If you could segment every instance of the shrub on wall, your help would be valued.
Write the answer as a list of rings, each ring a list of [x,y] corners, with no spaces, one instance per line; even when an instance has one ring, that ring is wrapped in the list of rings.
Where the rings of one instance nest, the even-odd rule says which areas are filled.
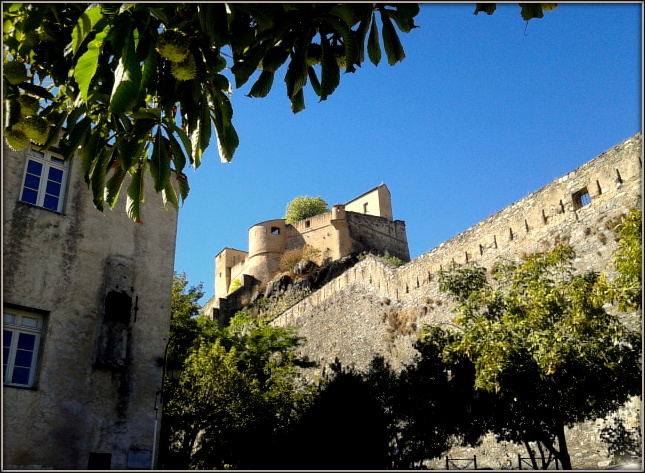
[[[285,272],[292,272],[293,268],[298,262],[302,260],[303,256],[303,249],[301,248],[286,251],[280,258],[279,267],[280,271]]]
[[[287,209],[284,217],[286,224],[291,224],[297,221],[317,215],[325,213],[329,211],[328,205],[326,201],[320,197],[311,198],[307,196],[300,196],[302,197],[297,197],[287,204]]]
[[[304,245],[303,247],[286,251],[280,258],[279,267],[280,271],[284,273],[290,273],[294,272],[294,267],[299,263],[304,260],[313,262],[317,264],[317,261],[320,257],[321,251],[309,245]]]
[[[387,249],[384,254],[380,255],[376,254],[366,251],[357,255],[359,261],[367,257],[367,255],[372,254],[385,261],[398,267],[406,263],[396,256],[390,255]]]
[[[239,278],[235,278],[231,283],[229,289],[229,294],[233,292],[242,286],[242,284]]]

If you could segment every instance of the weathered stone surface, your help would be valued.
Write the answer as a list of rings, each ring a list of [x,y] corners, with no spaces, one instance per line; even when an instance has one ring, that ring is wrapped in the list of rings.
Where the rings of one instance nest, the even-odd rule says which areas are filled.
[[[296,264],[293,269],[293,273],[296,275],[306,275],[312,273],[319,266],[314,262],[309,260],[303,259]]]
[[[154,450],[157,393],[162,381],[164,351],[168,336],[177,214],[174,210],[165,210],[152,185],[146,185],[146,204],[142,204],[142,225],[127,219],[124,197],[113,210],[102,213],[93,208],[91,193],[83,178],[82,164],[79,159],[71,159],[65,206],[60,214],[19,201],[27,157],[24,152],[13,152],[5,146],[3,150],[3,304],[46,313],[40,355],[39,374],[35,388],[3,386],[3,465],[62,470],[87,469],[91,451],[111,455],[111,468],[125,469],[130,450]]]
[[[303,352],[323,366],[337,358],[344,364],[354,364],[358,369],[366,368],[375,354],[383,355],[397,369],[410,362],[415,353],[412,345],[422,324],[450,326],[454,321],[453,305],[438,288],[437,273],[456,262],[474,261],[488,268],[500,257],[517,260],[525,254],[546,250],[561,242],[571,245],[576,252],[576,267],[582,271],[605,271],[610,279],[615,277],[612,260],[618,237],[616,223],[632,208],[641,206],[642,160],[642,137],[639,133],[582,166],[513,204],[405,265],[397,268],[372,255],[339,273],[331,270],[322,277],[325,283],[314,292],[273,321],[274,325],[295,325],[308,340]],[[608,461],[607,446],[599,441],[600,422],[577,425],[569,431],[570,447],[574,469],[598,469]],[[477,454],[479,467],[517,468],[517,453],[526,456],[524,449],[508,444],[495,442],[491,436],[477,449],[454,449],[448,455],[462,459]],[[640,422],[640,401],[634,400],[620,414],[634,422]],[[640,326],[640,313],[624,316],[632,326]],[[580,192],[588,193],[591,203],[581,207]],[[445,469],[445,459],[428,464],[431,468]]]

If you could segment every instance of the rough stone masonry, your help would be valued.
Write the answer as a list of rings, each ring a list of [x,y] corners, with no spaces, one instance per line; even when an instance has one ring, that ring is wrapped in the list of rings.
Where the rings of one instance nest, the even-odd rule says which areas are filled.
[[[376,257],[368,257],[291,308],[272,322],[276,326],[295,325],[307,340],[304,352],[323,367],[337,358],[345,365],[353,364],[359,369],[365,368],[376,354],[383,355],[397,369],[410,362],[415,353],[412,346],[423,324],[451,324],[455,317],[450,301],[438,288],[437,273],[455,263],[474,261],[487,268],[499,257],[518,259],[523,255],[546,250],[561,242],[571,245],[576,253],[575,266],[581,270],[605,271],[610,279],[615,276],[612,261],[618,238],[616,223],[632,208],[642,206],[642,133],[638,133],[592,160],[493,215],[403,266],[395,267]],[[606,444],[600,442],[599,431],[603,425],[603,419],[573,427],[567,434],[573,467],[577,469],[602,469],[611,463]],[[490,435],[479,448],[455,448],[446,455],[455,458],[478,457],[478,467],[518,468],[518,453],[527,456],[524,448],[497,441]],[[619,412],[628,426],[640,425],[641,399],[635,398]],[[637,327],[641,327],[641,313],[628,315],[625,320]],[[427,463],[429,468],[445,469],[445,458]]]

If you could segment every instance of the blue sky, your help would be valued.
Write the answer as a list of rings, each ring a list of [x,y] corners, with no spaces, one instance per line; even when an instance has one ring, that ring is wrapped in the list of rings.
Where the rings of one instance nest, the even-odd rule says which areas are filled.
[[[323,197],[329,204],[343,203],[384,182],[391,191],[394,219],[405,220],[411,257],[417,257],[501,209],[581,165],[642,129],[642,3],[566,3],[525,25],[518,4],[499,4],[494,15],[473,15],[474,4],[423,4],[415,22],[420,27],[401,36],[407,58],[393,67],[382,61],[377,68],[367,61],[355,74],[342,74],[340,87],[323,103],[309,90],[306,109],[295,116],[290,110],[283,79],[284,71],[279,72],[270,95],[260,100],[244,96],[253,81],[233,93],[234,123],[241,142],[232,163],[221,163],[213,142],[196,172],[188,171],[191,193],[180,210],[175,265],[176,271],[185,271],[191,286],[203,282],[206,300],[214,294],[214,256],[224,247],[248,250],[248,229],[257,222],[283,217],[287,203],[297,196]]]

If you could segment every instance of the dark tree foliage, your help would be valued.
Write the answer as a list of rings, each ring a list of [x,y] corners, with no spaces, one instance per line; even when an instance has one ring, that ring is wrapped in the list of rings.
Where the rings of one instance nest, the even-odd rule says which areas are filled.
[[[321,387],[314,402],[297,424],[284,435],[280,450],[283,454],[274,466],[278,469],[385,469],[389,466],[388,446],[389,442],[388,425],[388,414],[379,401],[378,395],[366,378],[364,373],[359,372],[352,367],[344,367],[337,361],[329,367],[331,372]]]
[[[443,348],[443,356],[448,362],[465,358],[471,362],[475,370],[473,389],[495,396],[489,411],[491,415],[489,429],[500,439],[525,445],[533,457],[529,442],[536,444],[544,463],[551,457],[556,458],[565,469],[571,468],[564,427],[605,416],[616,410],[632,396],[641,394],[641,334],[625,326],[618,317],[606,311],[606,283],[597,273],[576,272],[572,263],[576,255],[570,247],[559,246],[547,252],[530,255],[519,263],[501,261],[495,266],[490,280],[482,279],[482,269],[473,265],[459,266],[440,274],[440,288],[453,296],[458,305],[459,315],[455,321],[464,332]]]

